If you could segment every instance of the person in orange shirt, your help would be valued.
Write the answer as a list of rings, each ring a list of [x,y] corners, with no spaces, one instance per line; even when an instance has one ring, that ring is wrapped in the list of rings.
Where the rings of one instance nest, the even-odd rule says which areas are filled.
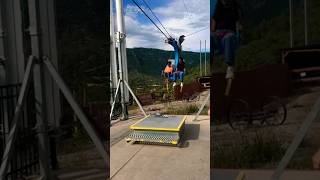
[[[171,63],[171,61],[168,61],[166,66],[164,70],[164,74],[166,78],[170,78],[168,77],[172,76],[173,71],[173,67]]]

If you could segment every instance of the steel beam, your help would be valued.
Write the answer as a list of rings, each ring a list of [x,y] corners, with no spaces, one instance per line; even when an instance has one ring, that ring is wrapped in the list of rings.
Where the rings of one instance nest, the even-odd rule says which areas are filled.
[[[9,133],[8,140],[5,147],[1,164],[0,171],[0,179],[6,179],[6,175],[9,163],[11,159],[12,155],[13,148],[17,135],[18,128],[20,116],[21,116],[24,103],[25,103],[26,97],[28,93],[32,70],[34,62],[34,57],[30,56],[26,69],[20,92],[19,93],[18,99],[15,110],[14,116],[12,121],[12,125]]]
[[[34,65],[33,71],[33,75],[35,96],[35,103],[37,126],[38,131],[39,151],[40,173],[43,178],[48,179],[53,179],[52,169],[50,168],[49,151],[48,124],[46,110],[47,110],[46,103],[46,98],[45,83],[44,74],[43,63],[39,61],[39,57],[41,56],[40,46],[41,40],[40,42],[39,31],[38,15],[37,6],[38,8],[37,0],[28,0],[29,14],[29,31],[31,40],[31,44],[32,54],[38,59],[38,63]]]
[[[128,73],[127,62],[126,43],[126,37],[125,24],[124,13],[123,0],[116,0],[116,8],[117,26],[117,31],[121,34],[122,38],[120,42],[120,46],[118,48],[120,49],[120,53],[122,61],[122,66],[123,80],[127,82],[128,82]],[[129,93],[127,89],[124,90],[125,101],[126,103],[129,102]]]
[[[205,100],[199,109],[194,119],[193,120],[193,121],[197,121],[197,120],[199,116],[203,110],[206,104],[209,102],[210,98],[210,93],[209,93]]]
[[[41,43],[40,42],[41,50],[41,56],[49,56],[50,60],[57,70],[59,69],[58,62],[58,57],[56,37],[55,20],[55,0],[38,0],[39,6],[39,22],[41,38],[40,37]],[[58,87],[55,85],[48,72],[44,72],[45,92],[47,94],[46,98],[47,106],[46,110],[48,115],[47,120],[50,126],[57,128],[60,126],[61,108],[60,95]]]
[[[282,159],[281,160],[277,168],[274,172],[272,176],[272,180],[279,180],[285,169],[289,163],[293,156],[295,152],[301,143],[303,139],[307,133],[311,126],[314,121],[320,119],[320,97],[316,102],[312,108],[310,112],[307,116],[304,122],[301,126],[299,130],[300,131],[297,131],[295,136],[293,140]]]
[[[22,82],[25,68],[25,60],[23,42],[22,16],[21,9],[21,0],[1,0],[1,4],[3,12],[2,11],[3,19],[3,23],[5,35],[4,39],[6,50],[7,57],[6,60],[6,76],[7,84],[14,84]]]
[[[6,58],[5,57],[5,51],[4,46],[5,48],[4,37],[4,32],[3,17],[3,13],[2,9],[4,5],[3,2],[3,0],[0,0],[0,85],[4,85],[6,81],[5,63]]]
[[[110,122],[112,120],[112,116],[113,114],[114,108],[118,94],[118,92],[120,88],[121,81],[118,81],[118,85],[117,83],[115,94],[113,98],[111,99],[114,99],[111,106],[110,117]]]
[[[121,80],[128,81],[128,75],[126,49],[126,37],[125,30],[124,15],[123,0],[116,0],[116,6],[117,26],[117,33],[118,51],[119,71],[119,79]],[[121,87],[121,95],[122,113],[123,117],[121,118],[125,120],[128,119],[128,113],[127,104],[129,101],[129,95],[128,88],[127,90],[122,82]]]
[[[71,92],[68,88],[63,80],[60,76],[55,68],[52,64],[48,59],[49,58],[44,58],[44,63],[50,74],[53,79],[72,108],[77,116],[90,137],[95,145],[98,151],[98,152],[101,156],[106,164],[108,169],[110,167],[109,162],[109,154],[107,153],[105,145],[103,143],[90,123],[88,119],[81,109],[80,107],[73,97]]]
[[[114,90],[117,86],[118,80],[117,68],[116,53],[116,48],[115,35],[114,28],[115,28],[114,24],[113,7],[113,0],[110,0],[110,70],[111,92],[111,97],[110,99],[112,103],[115,99],[113,99],[114,97]]]
[[[147,115],[143,108],[138,99],[135,95],[134,93],[127,82],[125,81],[123,81],[123,82],[133,97],[140,109],[143,113],[146,118]]]

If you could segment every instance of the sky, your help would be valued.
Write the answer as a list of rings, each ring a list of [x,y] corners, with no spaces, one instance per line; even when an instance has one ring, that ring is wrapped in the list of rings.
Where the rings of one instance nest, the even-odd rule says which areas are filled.
[[[202,51],[204,51],[205,42],[206,40],[206,48],[208,52],[210,48],[210,34],[209,30],[210,22],[210,1],[204,0],[145,0],[172,37],[177,38],[181,35],[187,36],[182,45],[184,51],[190,51],[199,52],[200,46],[200,39],[202,42]],[[130,48],[139,47],[150,48],[154,48],[166,50],[173,50],[172,46],[164,42],[166,38],[151,22],[131,0],[124,0],[125,21],[125,25],[127,36],[127,47]],[[167,33],[163,29],[160,24],[145,5],[142,0],[135,0],[164,32]],[[189,35],[200,30],[204,30],[192,35]]]

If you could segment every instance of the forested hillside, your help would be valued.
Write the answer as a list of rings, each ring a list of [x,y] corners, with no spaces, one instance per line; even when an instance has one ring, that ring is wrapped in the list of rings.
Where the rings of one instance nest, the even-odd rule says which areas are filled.
[[[251,14],[252,18],[247,18],[250,14],[249,10],[247,10],[246,21],[244,23],[243,31],[241,35],[241,45],[237,53],[236,60],[237,58],[236,67],[237,71],[252,69],[260,65],[274,63],[279,63],[281,59],[281,49],[287,48],[290,46],[289,31],[289,19],[288,8],[284,6],[281,11],[275,13],[268,18],[262,18],[258,21],[262,13]],[[295,1],[293,13],[294,14],[293,19],[294,45],[297,46],[304,46],[304,16],[303,5],[300,1]],[[320,44],[320,22],[320,1],[310,1],[310,21],[309,44]],[[214,63],[214,72],[221,72],[225,70],[225,66],[219,58]],[[279,7],[275,7],[280,3],[273,2],[273,6],[266,8],[269,6],[262,7],[266,10],[273,11]],[[250,25],[250,22],[254,22],[256,18],[257,22]],[[272,1],[266,1],[267,3]]]

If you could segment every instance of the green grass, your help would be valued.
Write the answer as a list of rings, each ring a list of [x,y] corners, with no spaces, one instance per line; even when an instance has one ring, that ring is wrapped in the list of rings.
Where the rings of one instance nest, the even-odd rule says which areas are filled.
[[[213,147],[212,151],[213,157],[213,164],[214,168],[262,168],[273,167],[276,163],[280,161],[286,149],[282,146],[282,142],[279,138],[274,135],[267,135],[257,132],[254,137],[250,137],[242,135],[239,137],[238,141],[234,141],[232,145],[227,146],[223,146],[216,143]]]
[[[194,114],[199,111],[198,110],[199,107],[193,104],[194,105],[188,105],[177,107],[171,107],[166,109],[164,113],[166,114],[179,115],[185,115]],[[205,112],[205,108],[204,111],[202,112]]]

